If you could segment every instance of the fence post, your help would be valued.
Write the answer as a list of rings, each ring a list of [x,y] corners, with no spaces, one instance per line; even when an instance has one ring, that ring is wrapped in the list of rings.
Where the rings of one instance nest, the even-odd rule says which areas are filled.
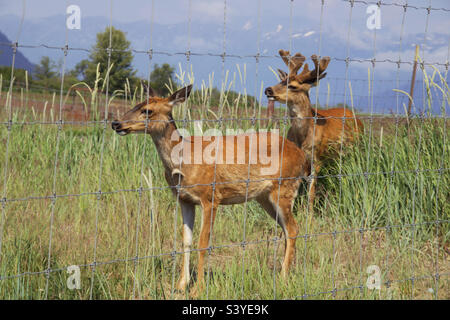
[[[411,114],[411,110],[413,99],[414,88],[416,75],[417,63],[419,51],[419,45],[416,45],[414,61],[413,68],[411,83],[410,90],[410,97],[408,107],[408,116],[409,118]]]

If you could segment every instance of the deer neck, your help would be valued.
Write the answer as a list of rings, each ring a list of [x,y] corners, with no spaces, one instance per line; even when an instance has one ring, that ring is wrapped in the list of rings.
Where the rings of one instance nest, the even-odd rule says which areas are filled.
[[[313,119],[312,121],[313,113],[311,107],[308,93],[301,93],[299,99],[295,102],[290,103],[288,104],[291,120],[291,129],[295,134],[297,143],[299,147],[306,147],[313,138]]]
[[[182,137],[177,129],[172,117],[170,117],[170,121],[166,127],[161,131],[154,133],[150,133],[154,142],[159,155],[165,169],[167,172],[171,173],[176,166],[172,159],[172,151],[174,147],[182,141]]]

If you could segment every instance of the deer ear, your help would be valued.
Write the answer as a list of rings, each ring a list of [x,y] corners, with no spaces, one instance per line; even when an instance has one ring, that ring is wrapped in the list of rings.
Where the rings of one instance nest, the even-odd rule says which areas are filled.
[[[278,69],[277,69],[279,77],[281,81],[285,80],[287,78],[288,74],[282,70]]]
[[[189,96],[191,92],[191,90],[193,86],[192,85],[188,85],[188,86],[181,89],[175,92],[168,98],[169,102],[170,105],[174,105],[178,103],[184,102]]]
[[[144,94],[147,95],[147,92],[149,97],[153,97],[157,96],[156,92],[151,88],[152,87],[148,85],[143,81],[141,81],[141,85],[143,86],[144,90]]]

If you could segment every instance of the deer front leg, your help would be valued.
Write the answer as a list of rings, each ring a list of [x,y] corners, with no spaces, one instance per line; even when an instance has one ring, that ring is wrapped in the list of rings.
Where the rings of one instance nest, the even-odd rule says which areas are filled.
[[[215,218],[217,208],[217,204],[212,205],[211,203],[202,204],[203,213],[202,216],[202,222],[198,246],[199,252],[198,266],[197,273],[197,289],[194,289],[193,296],[197,296],[204,288],[204,258],[206,251],[209,246],[210,234],[212,230]]]
[[[290,199],[282,199],[284,200],[282,204],[280,203],[283,214],[283,219],[285,238],[286,238],[285,255],[282,266],[282,270],[281,274],[285,279],[287,277],[290,267],[295,259],[295,248],[296,238],[298,235],[298,226],[292,213],[292,206],[291,204],[294,200],[294,198]]]
[[[184,291],[189,282],[190,278],[189,264],[190,258],[190,254],[193,237],[193,229],[195,218],[195,205],[193,204],[182,201],[180,201],[180,205],[182,213],[183,221],[183,250],[184,252],[183,257],[183,261],[182,265],[181,274],[177,287],[178,290]]]
[[[311,180],[309,186],[308,194],[309,212],[313,212],[314,206],[315,194],[316,190],[317,175],[320,170],[321,165],[317,162],[316,164],[315,162],[311,171]]]

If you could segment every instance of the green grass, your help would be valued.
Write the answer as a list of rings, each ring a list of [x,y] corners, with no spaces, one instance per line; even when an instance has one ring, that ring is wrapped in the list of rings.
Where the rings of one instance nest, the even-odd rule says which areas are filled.
[[[384,135],[377,126],[371,132],[369,122],[365,122],[365,133],[359,143],[346,149],[342,157],[331,161],[320,171],[317,200],[313,216],[308,214],[304,185],[298,197],[295,212],[301,235],[297,241],[296,260],[288,280],[279,277],[285,241],[270,241],[282,232],[257,204],[223,206],[219,208],[212,239],[214,247],[208,260],[208,290],[199,298],[220,299],[282,299],[301,298],[304,294],[313,299],[371,299],[450,299],[448,250],[450,234],[448,221],[436,224],[435,220],[448,220],[450,210],[448,202],[449,170],[437,171],[447,167],[450,150],[448,142],[448,126],[443,118],[421,120],[412,118],[409,130],[403,123],[396,132],[394,122],[382,123]],[[173,250],[181,251],[181,218],[174,199],[163,178],[163,169],[150,136],[136,135],[121,137],[99,123],[82,126],[63,125],[59,132],[56,124],[19,124],[23,120],[42,120],[45,115],[15,108],[13,112],[14,124],[9,134],[6,125],[0,125],[0,141],[4,147],[9,136],[9,150],[0,147],[1,190],[3,195],[6,155],[8,160],[6,175],[6,199],[23,199],[6,202],[1,210],[3,227],[0,262],[0,292],[0,299],[44,299],[47,290],[49,299],[89,299],[92,289],[92,299],[183,299],[190,295],[172,290],[173,270],[177,282],[180,269],[181,255],[171,256]],[[380,290],[368,290],[366,268],[372,264],[380,267],[383,285]],[[206,106],[189,110],[179,107],[174,117],[181,120],[184,113],[192,119],[215,118]],[[81,265],[81,290],[68,290],[66,283],[69,276],[65,269],[71,265]],[[193,243],[198,239],[200,220],[198,207]],[[57,271],[50,272],[46,291],[50,233],[51,237],[50,268]],[[244,237],[244,216],[246,217],[245,238],[249,243],[244,249],[240,244]],[[194,251],[191,260],[191,270],[195,270],[197,257]],[[243,121],[239,126],[244,129],[252,126],[251,121]],[[94,253],[98,263],[94,273],[89,265],[94,261]],[[100,163],[102,196],[98,199]],[[437,271],[442,275],[437,284],[432,277]],[[1,119],[8,119],[6,111],[1,114]],[[205,129],[215,123],[203,123]],[[146,189],[139,194],[140,183]],[[53,201],[53,191],[59,196]],[[53,226],[50,230],[53,211]]]

